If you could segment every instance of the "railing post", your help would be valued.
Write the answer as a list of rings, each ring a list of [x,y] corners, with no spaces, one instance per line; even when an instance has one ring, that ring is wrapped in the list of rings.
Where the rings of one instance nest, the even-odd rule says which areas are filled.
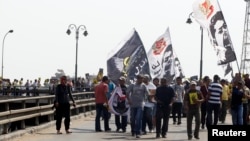
[[[39,125],[39,117],[35,117],[35,125]],[[36,106],[39,106],[39,99],[37,99],[36,102]]]
[[[54,114],[50,115],[52,114],[48,115],[48,120],[49,122],[53,120],[54,118]],[[51,103],[55,104],[54,103],[52,99],[51,97],[49,100],[48,98],[48,104],[53,104]]]
[[[78,106],[76,102],[76,108],[75,107],[76,113],[76,115],[79,115],[80,111],[79,113],[79,108],[77,108],[77,107]],[[75,103],[79,98],[79,95],[77,95],[75,99]]]
[[[21,123],[21,129],[24,129],[25,127],[25,120],[22,120]],[[25,101],[22,101],[22,108],[25,109],[26,108],[26,104]]]
[[[8,133],[9,125],[11,123],[6,123],[8,124],[4,124],[3,127],[3,134],[7,134]],[[9,111],[9,103],[5,103],[5,110],[8,111]]]

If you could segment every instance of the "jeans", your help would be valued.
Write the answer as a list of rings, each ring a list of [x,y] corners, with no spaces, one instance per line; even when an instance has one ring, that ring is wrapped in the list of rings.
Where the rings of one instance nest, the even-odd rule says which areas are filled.
[[[156,113],[156,132],[157,136],[161,134],[163,135],[161,136],[165,136],[168,131],[169,118],[171,109],[172,108],[168,105],[162,105],[158,104],[157,106]],[[163,124],[162,122],[163,119]]]
[[[102,114],[103,114],[104,124],[104,128],[105,130],[109,130],[110,129],[109,126],[109,113],[107,107],[106,107],[102,104],[96,104],[96,111],[95,126],[95,130],[97,131],[101,130],[100,119]]]
[[[208,127],[210,125],[217,125],[219,116],[220,104],[217,104],[207,103],[207,123]],[[214,119],[213,117],[214,114]]]
[[[207,109],[207,103],[205,100],[202,104],[201,102],[201,123],[203,127],[206,123]]]
[[[131,107],[130,110],[130,114],[131,130],[132,134],[140,135],[140,134],[142,123],[143,107]]]
[[[121,130],[126,131],[127,121],[128,119],[127,118],[128,116],[115,115],[115,124],[118,130],[119,129],[123,129]]]
[[[243,103],[243,125],[248,125],[248,103]]]
[[[176,113],[177,115],[178,123],[181,123],[182,111],[182,107],[183,103],[178,102],[174,102],[176,103],[173,103],[172,107],[172,111],[173,121],[175,124],[176,120]]]
[[[152,120],[153,114],[153,107],[144,107],[142,121],[142,131],[145,132],[146,132],[146,127],[148,124],[148,129],[151,130],[153,130],[153,122],[152,124],[153,118]]]
[[[233,106],[231,109],[232,121],[233,125],[243,125],[243,105],[241,104],[242,105]]]

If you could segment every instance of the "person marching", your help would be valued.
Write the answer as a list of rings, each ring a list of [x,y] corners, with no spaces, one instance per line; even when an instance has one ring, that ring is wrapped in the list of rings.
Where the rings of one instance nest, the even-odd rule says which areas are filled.
[[[222,91],[223,89],[221,84],[220,83],[220,77],[218,75],[214,75],[213,80],[213,82],[211,82],[208,88],[207,103],[207,117],[206,121],[207,127],[208,129],[210,125],[216,125],[218,124],[219,114],[221,102]]]
[[[206,120],[207,112],[207,99],[208,91],[208,87],[210,83],[210,79],[209,76],[205,76],[203,79],[203,84],[200,89],[201,92],[204,98],[204,100],[201,104],[201,109],[200,107],[201,111],[201,129],[205,129]]]
[[[195,123],[194,138],[199,139],[199,135],[200,121],[200,105],[204,100],[202,93],[196,89],[196,85],[197,85],[195,81],[191,81],[190,86],[190,90],[185,94],[184,99],[184,105],[187,115],[187,130],[188,140],[191,140],[193,136],[192,133],[192,127],[193,117],[195,117]]]
[[[122,132],[126,132],[126,131],[128,116],[126,113],[128,109],[126,107],[126,93],[127,87],[125,83],[126,79],[125,77],[121,76],[119,79],[119,83],[117,87],[118,88],[119,86],[122,92],[121,97],[120,95],[116,98],[118,99],[117,102],[117,111],[119,111],[119,115],[117,114],[115,114],[115,123],[117,130],[116,128],[116,132],[119,132],[120,129],[122,129]]]
[[[222,121],[220,122],[225,123],[226,118],[227,114],[227,110],[229,102],[228,100],[230,95],[230,90],[227,84],[226,85],[226,81],[227,80],[223,79],[219,82],[221,82],[222,88],[222,92],[221,105],[219,115],[219,121]]]
[[[182,112],[183,106],[183,102],[185,90],[183,85],[182,84],[182,79],[181,77],[177,77],[176,79],[176,83],[177,84],[173,85],[173,89],[174,89],[176,95],[175,100],[172,106],[172,110],[173,124],[176,124],[176,113],[177,115],[177,120],[178,120],[177,124],[180,125],[181,123]]]
[[[150,80],[150,76],[147,74],[145,74],[143,80],[143,82],[146,86],[149,92],[147,103],[146,101],[144,107],[143,111],[142,126],[142,130],[143,134],[147,134],[146,128],[148,125],[149,132],[152,133],[153,131],[153,110],[155,103],[153,102],[155,94],[156,88],[156,87]]]
[[[157,87],[155,97],[156,102],[157,100],[156,111],[156,138],[160,138],[160,133],[162,136],[162,138],[166,138],[166,133],[168,132],[169,118],[172,105],[174,101],[175,93],[172,87],[169,86],[168,87],[166,78],[161,78],[160,83],[161,86]],[[163,120],[163,123],[161,123],[161,120]]]
[[[140,138],[140,134],[142,125],[142,119],[144,103],[145,103],[149,94],[149,92],[146,86],[143,82],[143,76],[139,74],[139,75],[136,76],[136,83],[134,84],[129,85],[129,86],[126,92],[127,95],[126,96],[130,106],[130,116],[131,128],[132,136],[136,135],[136,138]]]

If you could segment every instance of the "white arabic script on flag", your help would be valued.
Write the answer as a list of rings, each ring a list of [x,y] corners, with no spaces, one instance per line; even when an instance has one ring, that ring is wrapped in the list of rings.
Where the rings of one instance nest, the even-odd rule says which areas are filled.
[[[175,77],[184,77],[183,71],[181,67],[180,62],[177,56],[172,47],[172,44],[170,35],[169,28],[166,29],[165,33],[158,37],[147,54],[149,62],[150,72],[152,78],[156,78],[156,77],[160,78],[165,77],[169,83],[171,83]]]

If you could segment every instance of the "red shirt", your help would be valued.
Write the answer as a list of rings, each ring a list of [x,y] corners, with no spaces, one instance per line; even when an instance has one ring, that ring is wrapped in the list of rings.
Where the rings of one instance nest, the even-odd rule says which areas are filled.
[[[108,102],[107,99],[106,95],[108,91],[108,85],[106,83],[102,82],[96,86],[95,89],[95,102],[99,104],[103,104],[107,102]]]
[[[202,85],[200,90],[203,96],[205,101],[207,101],[208,90],[207,86],[203,85]]]

